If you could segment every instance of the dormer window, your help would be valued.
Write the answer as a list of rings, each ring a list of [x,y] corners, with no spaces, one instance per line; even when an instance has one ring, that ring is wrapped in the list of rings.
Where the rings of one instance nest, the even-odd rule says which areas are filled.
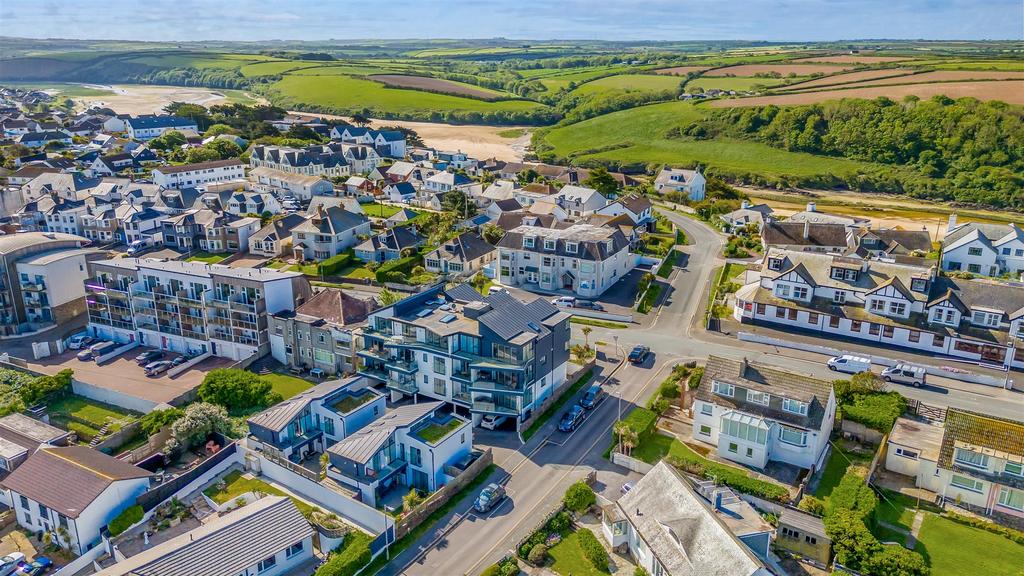
[[[841,268],[832,267],[831,272],[831,278],[833,279],[842,280],[844,277],[844,270]]]
[[[573,242],[566,242],[565,247],[566,252],[571,253],[576,253],[577,251],[577,243]]]
[[[983,326],[995,327],[1000,326],[1002,315],[998,313],[977,310],[973,311],[971,320],[973,324]]]
[[[926,279],[922,278],[913,278],[911,281],[911,290],[917,292],[926,292],[928,283]]]
[[[768,262],[768,266],[769,270],[776,271],[781,270],[782,266],[782,259],[776,258],[769,258]]]
[[[749,402],[767,406],[769,403],[770,396],[769,393],[750,390],[747,390],[746,395],[748,403]]]
[[[792,413],[806,416],[808,412],[808,404],[794,399],[785,398],[783,401],[783,410]]]
[[[713,391],[714,393],[722,396],[731,397],[734,395],[734,385],[716,380],[717,381],[713,381]]]
[[[535,244],[535,238],[531,236],[523,236],[523,248],[533,248]]]
[[[555,250],[556,246],[556,242],[554,240],[546,239],[544,241],[544,249],[547,250]]]
[[[989,459],[988,455],[962,448],[957,448],[955,454],[955,460],[956,464],[982,470],[987,470]]]

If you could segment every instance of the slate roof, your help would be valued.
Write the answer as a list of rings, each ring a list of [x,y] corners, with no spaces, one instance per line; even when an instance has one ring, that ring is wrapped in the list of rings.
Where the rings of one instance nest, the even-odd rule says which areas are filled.
[[[305,221],[294,228],[292,232],[310,232],[331,235],[336,235],[359,226],[369,221],[365,214],[358,214],[350,212],[339,206],[332,206],[325,209],[319,209],[308,217]]]
[[[346,388],[361,389],[366,379],[360,376],[354,376],[348,378],[326,381],[317,385],[279,403],[249,418],[246,422],[277,432],[283,431],[300,412],[313,401],[320,399]]]
[[[553,227],[557,222],[557,218],[551,214],[534,214],[522,211],[502,213],[494,223],[503,230],[508,231],[524,225],[548,228]]]
[[[894,251],[912,252],[917,251],[926,253],[932,250],[931,237],[928,231],[922,230],[880,229],[875,230],[869,229],[863,229],[855,235],[855,242],[858,248],[862,247],[872,250],[882,250],[888,253]],[[877,245],[867,246],[864,241],[872,239],[877,240]]]
[[[425,256],[425,258],[435,257],[450,260],[465,262],[471,261],[481,257],[486,254],[491,252],[496,249],[473,232],[464,232],[454,238],[446,242],[440,247]]]
[[[301,214],[294,213],[287,215],[268,224],[250,236],[250,240],[261,241],[268,238],[279,240],[290,236],[293,228],[306,220]]]
[[[696,396],[700,400],[744,412],[810,429],[820,429],[832,387],[831,383],[809,376],[787,371],[773,366],[744,360],[734,360],[712,355],[708,359]],[[712,386],[714,380],[732,384],[737,387],[772,394],[768,406],[747,401],[744,394],[737,390],[732,398],[714,394]],[[781,398],[788,398],[808,403],[808,415],[804,416],[781,410]]]
[[[44,447],[34,453],[2,482],[4,487],[61,513],[70,518],[76,518],[115,481],[150,477],[150,472],[84,446],[68,446],[64,447]]]
[[[847,247],[847,235],[846,228],[843,224],[821,223],[805,223],[769,221],[764,223],[760,234],[768,246],[790,245],[832,247]],[[803,236],[806,227],[808,233],[807,237]]]
[[[522,205],[518,201],[513,198],[498,200],[494,202],[494,205],[498,207],[502,212],[508,212],[517,211],[522,209]]]
[[[328,448],[328,452],[364,465],[371,459],[397,430],[412,426],[428,416],[444,404],[443,402],[435,401],[400,406],[388,411],[381,417]]]
[[[953,458],[956,446],[969,447],[974,451],[1020,463],[1024,461],[1024,422],[953,408],[948,408],[946,415],[942,443],[939,451],[938,464],[940,468],[950,469],[954,467]]]
[[[243,167],[246,165],[239,160],[234,158],[230,159],[219,160],[174,166],[160,166],[153,169],[154,173],[157,171],[165,175],[182,173],[210,169],[232,166],[238,166]]]
[[[394,223],[398,223],[410,221],[418,215],[417,213],[411,210],[406,208],[402,208],[386,219],[386,221]]]
[[[305,302],[297,307],[293,314],[315,319],[314,325],[325,322],[341,326],[357,324],[363,322],[367,317],[377,306],[375,300],[371,298],[364,299],[355,297],[339,289],[327,288],[315,294]]]
[[[371,252],[388,249],[400,251],[406,248],[414,247],[422,243],[424,239],[409,227],[401,226],[397,226],[389,229],[379,234],[373,236],[356,246],[355,250]]]
[[[498,243],[498,247],[519,250],[525,250],[536,253],[577,258],[587,260],[602,261],[624,249],[628,249],[628,241],[620,230],[585,224],[575,224],[566,228],[558,229],[529,226],[520,226],[508,231]],[[534,248],[524,248],[522,240],[526,236],[536,237]],[[545,250],[543,239],[555,239],[555,250]],[[566,249],[566,242],[577,242],[577,252],[568,252]],[[612,249],[608,249],[606,240],[612,240]]]
[[[314,530],[289,497],[268,496],[212,520],[199,527],[150,548],[100,571],[96,576],[237,576],[262,560],[312,536]]]

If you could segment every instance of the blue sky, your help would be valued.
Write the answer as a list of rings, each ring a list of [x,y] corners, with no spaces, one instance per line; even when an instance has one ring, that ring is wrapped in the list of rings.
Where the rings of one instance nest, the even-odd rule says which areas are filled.
[[[473,0],[102,0],[0,0],[0,35],[26,37],[149,40],[206,40],[464,38],[645,40],[725,40],[809,41],[870,38],[911,39],[1024,39],[1024,2],[1020,0]]]

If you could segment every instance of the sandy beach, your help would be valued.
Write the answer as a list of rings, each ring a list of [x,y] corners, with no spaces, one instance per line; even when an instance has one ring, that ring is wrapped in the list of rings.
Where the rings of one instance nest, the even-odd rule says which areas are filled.
[[[85,84],[86,87],[115,92],[109,95],[73,98],[85,106],[97,106],[108,107],[119,113],[135,115],[161,113],[166,105],[175,101],[192,103],[208,106],[224,103],[229,100],[222,93],[212,89],[188,87],[142,85],[99,85]]]

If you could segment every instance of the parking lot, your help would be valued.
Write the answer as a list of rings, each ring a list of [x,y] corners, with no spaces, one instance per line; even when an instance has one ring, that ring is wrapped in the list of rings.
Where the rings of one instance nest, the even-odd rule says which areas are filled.
[[[232,363],[229,359],[216,357],[209,358],[174,378],[168,377],[166,372],[157,376],[151,377],[145,375],[144,368],[135,361],[136,356],[152,348],[137,347],[99,365],[92,360],[84,361],[76,359],[77,350],[69,350],[62,354],[29,362],[29,368],[43,373],[54,374],[64,369],[73,369],[74,378],[80,382],[138,398],[148,402],[175,404],[180,397],[199,386],[208,371],[217,368],[227,367]],[[172,360],[177,354],[168,353],[161,360]]]

